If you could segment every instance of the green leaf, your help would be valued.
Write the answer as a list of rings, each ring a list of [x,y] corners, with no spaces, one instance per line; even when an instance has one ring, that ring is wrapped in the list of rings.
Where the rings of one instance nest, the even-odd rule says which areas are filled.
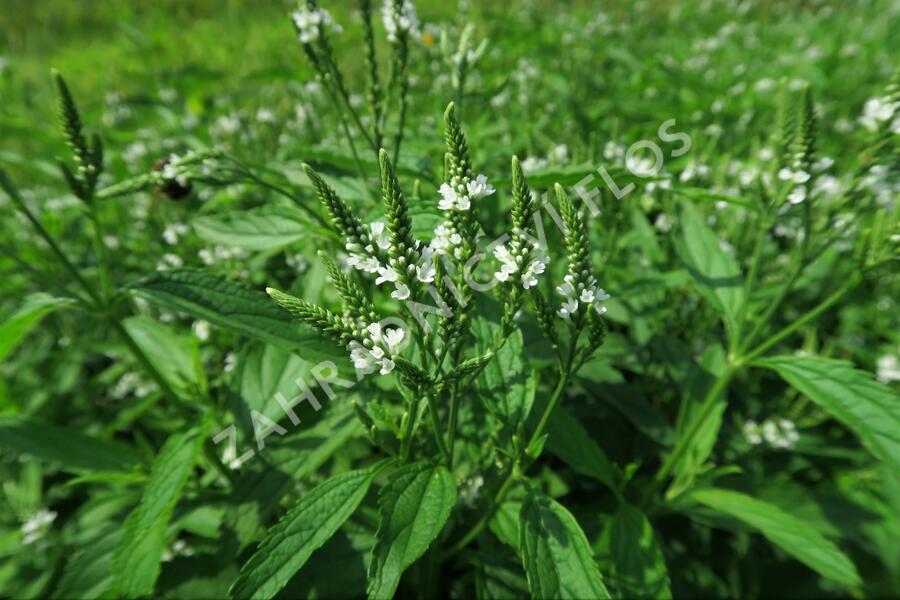
[[[570,512],[557,502],[533,489],[529,489],[521,509],[519,543],[522,561],[532,595],[536,598],[609,598],[609,593],[605,587],[584,532]]]
[[[734,257],[722,248],[719,238],[705,222],[703,217],[691,203],[685,201],[681,206],[681,235],[677,242],[677,248],[682,259],[704,296],[718,309],[730,331],[734,331],[739,313],[745,300],[742,275],[739,264]]]
[[[352,413],[344,412],[335,416],[324,419],[312,427],[288,439],[267,441],[266,450],[242,468],[241,474],[229,498],[224,523],[235,532],[239,548],[243,548],[256,539],[261,528],[285,494],[296,487],[297,483],[324,463],[362,428]],[[237,455],[243,454],[239,448]]]
[[[296,380],[307,381],[312,364],[298,356],[277,346],[269,344],[253,344],[241,358],[238,374],[238,386],[240,395],[248,410],[255,410],[276,421],[285,417],[285,413],[275,398],[279,393],[289,400],[302,392]]]
[[[789,383],[854,432],[873,455],[891,465],[896,469],[900,469],[900,396],[888,387],[877,382],[867,373],[856,369],[849,362],[817,357],[791,356],[778,356],[757,361],[753,364],[773,369]]]
[[[58,309],[75,303],[72,299],[54,297],[44,293],[37,293],[26,298],[21,307],[0,325],[0,363],[13,351],[29,332],[33,328],[48,314]]]
[[[702,504],[744,522],[760,532],[771,542],[823,576],[849,586],[858,586],[862,583],[854,565],[834,544],[823,537],[813,528],[774,505],[736,491],[709,488],[690,492],[689,497]]]
[[[690,362],[686,379],[681,384],[683,395],[676,427],[679,438],[685,436],[697,417],[704,400],[727,366],[727,358],[724,348],[718,344],[712,344],[706,350],[699,364]],[[701,468],[713,451],[722,423],[722,418],[727,405],[725,396],[718,399],[702,425],[690,441],[687,450],[674,468],[675,478],[673,489],[681,488],[689,483],[694,473]]]
[[[365,496],[375,476],[388,463],[382,462],[369,468],[351,471],[336,476],[318,485],[303,496],[297,504],[271,529],[249,561],[245,564],[230,591],[231,597],[265,599],[274,597],[303,566],[312,554],[333,536],[356,509]]]
[[[175,506],[193,469],[205,436],[207,428],[206,423],[188,432],[170,436],[154,461],[149,480],[139,504],[126,520],[122,529],[122,535],[113,564],[116,587],[120,594],[129,597],[144,596],[152,593],[160,570],[160,563],[166,542],[167,528]]]
[[[305,216],[298,209],[284,206],[264,206],[247,210],[195,217],[191,222],[197,234],[203,239],[212,243],[238,247],[257,251],[278,249],[310,236]]]
[[[119,443],[90,437],[75,430],[27,420],[18,417],[0,416],[0,448],[18,455],[25,455],[59,464],[65,470],[77,472],[87,471],[98,472],[129,472],[139,466],[140,460],[137,454],[129,447]]]
[[[521,331],[515,330],[484,368],[477,381],[477,388],[488,409],[501,420],[511,434],[516,432],[519,425],[525,421],[533,406],[537,384],[535,372],[530,366],[524,352]]]
[[[299,323],[275,303],[262,291],[253,290],[206,271],[185,269],[157,272],[131,286],[137,295],[153,303],[168,309],[187,313],[196,318],[204,319],[215,325],[297,352],[301,357],[313,360],[347,361],[347,353],[323,337],[310,327]]]
[[[609,583],[617,589],[619,596],[630,598],[671,598],[672,594],[664,556],[661,548],[655,537],[651,524],[642,511],[628,504],[622,504],[604,531],[603,543],[609,554]]]
[[[423,460],[398,469],[381,492],[379,498],[379,510],[381,518],[369,571],[368,598],[392,598],[397,588],[404,570],[423,555],[433,541],[441,532],[457,499],[457,492],[453,477],[445,466],[434,466]]]
[[[557,406],[552,413],[548,425],[549,437],[547,443],[548,451],[560,458],[580,474],[595,478],[607,485],[610,489],[617,490],[615,470],[604,452],[576,418],[571,415],[563,406]]]
[[[54,590],[52,597],[61,599],[72,598],[95,598],[106,597],[106,593],[112,583],[112,563],[116,554],[121,535],[121,529],[113,529],[78,550],[68,561],[58,584]]]
[[[496,509],[496,511],[489,524],[490,529],[497,537],[500,541],[517,550],[519,542],[519,516],[521,512],[521,503],[515,502],[506,502]]]
[[[199,355],[199,349],[196,338],[176,334],[169,326],[145,317],[131,317],[123,320],[123,325],[135,342],[145,354],[154,367],[179,395],[188,400],[196,398],[197,394],[205,392],[206,383]]]

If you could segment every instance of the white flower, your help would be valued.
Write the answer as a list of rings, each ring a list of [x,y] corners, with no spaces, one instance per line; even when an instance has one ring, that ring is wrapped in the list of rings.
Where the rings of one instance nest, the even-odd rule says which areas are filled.
[[[526,269],[522,276],[522,285],[526,290],[538,284],[537,276],[545,272],[546,266],[549,262],[549,257],[543,256],[532,261]]]
[[[199,320],[194,322],[192,329],[197,338],[202,341],[206,341],[209,337],[210,333],[210,325],[208,321],[203,320]]]
[[[369,225],[372,238],[380,249],[385,250],[390,249],[391,245],[389,233],[386,229],[386,226],[384,222],[374,222]]]
[[[435,250],[429,246],[423,249],[421,256],[422,264],[416,266],[416,276],[419,281],[425,283],[430,283],[434,281],[436,270],[434,262],[434,258]]]
[[[486,176],[482,174],[479,174],[474,181],[467,182],[466,187],[469,197],[475,199],[483,198],[492,194],[495,192],[495,188],[489,184]]]
[[[578,309],[579,304],[576,299],[572,298],[563,303],[562,307],[558,311],[559,316],[565,319],[569,319],[571,315],[575,313]]]
[[[458,197],[455,191],[449,184],[445,183],[440,186],[439,191],[442,197],[438,205],[441,210],[451,210],[455,207]]]
[[[51,525],[57,516],[56,512],[41,508],[28,518],[21,528],[22,538],[22,544],[29,545],[35,543],[45,536]]]
[[[380,285],[385,282],[397,282],[399,275],[396,270],[392,267],[379,267],[377,271],[379,275],[375,280],[376,285]]]
[[[327,27],[338,34],[342,29],[333,19],[329,12],[325,9],[319,8],[311,10],[306,7],[302,7],[292,13],[291,17],[297,29],[299,39],[302,43],[307,44],[317,40],[323,27]]]
[[[187,233],[189,229],[184,223],[173,223],[166,227],[163,233],[163,238],[166,243],[170,245],[175,245],[178,241],[179,237]]]
[[[743,433],[746,440],[753,445],[758,445],[763,442],[759,430],[759,426],[754,420],[747,420],[743,426]]]
[[[896,381],[900,381],[900,361],[896,355],[889,355],[880,356],[877,362],[877,372],[876,376],[878,380],[884,383],[890,383]]]
[[[868,130],[872,131],[876,131],[879,127],[881,123],[891,120],[898,109],[897,103],[891,103],[889,98],[871,98],[864,104],[863,114],[859,119],[860,124]]]
[[[386,329],[383,335],[383,342],[387,345],[389,353],[393,355],[397,354],[399,350],[399,346],[405,337],[405,333],[404,329],[397,327],[398,328]]]
[[[351,353],[350,357],[356,369],[366,374],[371,373],[374,369],[373,367],[375,360],[371,353],[363,346],[355,342],[351,342]]]
[[[398,300],[405,300],[409,298],[410,294],[410,290],[408,286],[402,283],[395,283],[396,287],[395,291],[391,293],[391,297],[392,297]]]
[[[394,5],[394,0],[384,0],[382,11],[382,19],[385,30],[387,34],[387,38],[390,43],[397,43],[400,32],[407,32],[413,37],[419,37],[419,21],[416,14],[415,7],[411,0],[401,0],[399,9],[395,14]]]
[[[807,194],[805,186],[796,186],[790,193],[787,198],[788,202],[795,205],[804,202],[806,199]]]
[[[390,359],[385,358],[381,361],[381,365],[380,374],[385,375],[389,374],[395,367],[395,363]]]

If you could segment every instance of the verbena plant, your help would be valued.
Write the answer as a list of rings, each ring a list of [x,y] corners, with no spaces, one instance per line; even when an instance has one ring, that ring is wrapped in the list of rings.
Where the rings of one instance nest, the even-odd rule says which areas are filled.
[[[454,102],[443,114],[444,169],[408,183],[399,167],[408,119],[410,39],[419,26],[410,0],[386,0],[383,9],[390,72],[381,75],[371,1],[361,0],[368,115],[355,102],[329,40],[337,25],[328,12],[310,0],[290,17],[304,52],[330,100],[353,163],[330,174],[304,163],[302,184],[215,149],[163,157],[149,173],[104,184],[104,155],[99,136],[86,137],[76,105],[62,77],[54,74],[71,160],[59,162],[60,173],[90,222],[93,263],[78,265],[1,170],[2,188],[42,241],[60,272],[20,266],[56,296],[42,299],[28,318],[59,308],[76,308],[111,330],[161,392],[166,412],[151,427],[166,438],[156,451],[134,419],[133,444],[15,419],[0,421],[3,447],[61,462],[81,476],[71,484],[107,486],[125,497],[102,507],[115,527],[70,563],[56,589],[59,594],[139,597],[177,588],[178,574],[162,566],[177,532],[215,533],[214,542],[180,564],[216,581],[215,593],[237,597],[359,593],[318,579],[341,579],[341,566],[365,564],[368,597],[467,595],[482,597],[671,597],[674,558],[691,554],[678,546],[704,543],[678,519],[734,531],[734,547],[748,546],[751,531],[822,579],[824,589],[842,594],[868,590],[846,539],[823,519],[803,518],[786,505],[752,493],[751,477],[791,477],[793,467],[744,460],[756,445],[790,449],[802,441],[793,420],[774,416],[757,425],[745,410],[754,395],[778,394],[812,428],[838,422],[828,435],[859,438],[867,453],[846,451],[863,479],[900,467],[897,393],[846,362],[797,351],[797,334],[805,335],[803,350],[816,348],[814,322],[897,266],[898,221],[866,184],[873,172],[896,168],[897,85],[888,86],[880,102],[891,112],[875,128],[841,199],[823,200],[815,102],[810,89],[786,95],[769,170],[756,174],[739,236],[727,247],[694,201],[665,200],[665,215],[678,220],[668,281],[685,287],[668,322],[625,318],[628,290],[610,296],[598,285],[619,276],[632,289],[656,283],[615,271],[647,269],[655,278],[664,253],[644,216],[615,205],[596,218],[575,179],[553,185],[552,198],[533,192],[519,159],[512,157],[509,179],[479,173]],[[180,203],[200,189],[243,184],[283,198],[323,248],[316,255],[330,290],[307,290],[298,279],[273,275],[265,292],[235,283],[211,271],[180,269],[156,272],[136,282],[119,282],[101,208],[148,190]],[[245,356],[240,385],[253,399],[242,405],[227,387],[208,382],[195,349],[141,312],[136,298],[266,343],[265,351]],[[784,307],[840,243],[853,267],[839,285],[783,318]],[[636,263],[614,241],[626,216],[654,264]],[[470,57],[470,28],[461,35],[453,87],[462,101]],[[346,171],[354,171],[367,199],[347,200],[340,188]],[[706,337],[699,351],[683,347],[679,329],[698,329]],[[784,223],[796,228],[796,244],[782,248],[771,232]],[[663,338],[650,355],[628,346],[651,335]],[[97,556],[111,557],[100,575],[82,574]],[[722,447],[719,435],[734,425],[741,440]],[[803,485],[834,473],[817,463]],[[614,356],[628,364],[629,380],[610,368]],[[282,235],[274,216],[261,234]],[[793,390],[756,374],[773,371]],[[590,403],[600,395],[619,415]]]

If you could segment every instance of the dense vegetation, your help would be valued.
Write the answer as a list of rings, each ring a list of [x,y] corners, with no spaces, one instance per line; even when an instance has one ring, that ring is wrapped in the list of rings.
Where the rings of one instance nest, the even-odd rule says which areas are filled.
[[[610,2],[371,0],[305,2],[9,0],[0,23],[0,597],[480,597],[886,597],[900,591],[900,207],[900,36],[900,6],[890,0],[853,2],[677,1]]]

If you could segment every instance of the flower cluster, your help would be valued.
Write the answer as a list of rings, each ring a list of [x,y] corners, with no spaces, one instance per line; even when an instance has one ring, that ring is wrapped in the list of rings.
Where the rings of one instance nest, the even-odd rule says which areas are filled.
[[[58,513],[42,508],[37,511],[22,525],[21,530],[22,536],[21,540],[24,545],[34,544],[44,538],[49,531],[52,524],[55,520]]]
[[[440,209],[447,211],[451,210],[468,211],[471,207],[471,201],[490,196],[495,192],[495,188],[489,184],[486,175],[479,174],[474,180],[461,176],[454,177],[451,182],[442,184],[439,190],[441,197],[438,205]]]
[[[556,288],[557,292],[565,298],[558,312],[559,316],[565,319],[569,319],[578,312],[580,306],[594,307],[598,314],[604,314],[607,309],[602,303],[610,298],[606,291],[598,287],[595,277],[590,273],[578,275],[569,272],[564,278],[564,283]]]
[[[494,277],[501,282],[507,282],[514,273],[521,272],[520,280],[524,289],[528,289],[537,285],[537,276],[544,273],[549,262],[549,257],[541,251],[538,243],[517,236],[511,241],[509,249],[503,243],[494,248],[494,255],[501,263],[501,269],[494,273]]]
[[[582,215],[574,206],[559,183],[555,189],[560,206],[560,210],[565,228],[565,243],[567,250],[567,273],[564,278],[564,283],[556,288],[557,292],[563,296],[564,300],[557,314],[564,319],[569,320],[574,316],[580,320],[591,306],[599,316],[607,312],[602,303],[611,297],[598,284],[593,274],[589,251],[590,245],[586,227]]]
[[[388,41],[392,43],[397,43],[400,33],[408,33],[414,37],[418,37],[420,29],[420,24],[416,12],[415,6],[411,0],[384,0],[382,11],[382,20],[387,36]]]
[[[785,167],[778,171],[778,178],[783,181],[792,183],[794,186],[788,196],[787,200],[792,204],[799,204],[806,200],[807,196],[807,187],[805,184],[811,179],[811,174],[802,169],[793,169]]]
[[[300,42],[304,44],[308,44],[318,39],[324,28],[330,28],[334,33],[339,33],[343,30],[333,19],[330,13],[326,10],[322,8],[305,6],[301,6],[299,9],[292,12],[291,18],[296,28]]]
[[[400,351],[400,346],[405,336],[405,331],[400,328],[384,328],[378,323],[371,323],[365,327],[363,331],[362,342],[354,341],[350,342],[351,360],[356,368],[366,375],[378,369],[380,374],[385,375],[391,372],[395,366],[393,359]]]
[[[896,102],[889,96],[887,97],[871,98],[864,105],[863,113],[859,118],[860,124],[866,129],[873,132],[879,130],[883,123],[890,123],[891,130],[895,133],[900,134],[900,102]]]
[[[787,419],[778,419],[776,420],[768,419],[761,424],[759,424],[752,420],[749,420],[744,423],[743,430],[744,435],[748,442],[753,445],[758,445],[764,442],[764,441],[773,447],[780,448],[792,448],[799,439],[799,435],[793,422]]]

